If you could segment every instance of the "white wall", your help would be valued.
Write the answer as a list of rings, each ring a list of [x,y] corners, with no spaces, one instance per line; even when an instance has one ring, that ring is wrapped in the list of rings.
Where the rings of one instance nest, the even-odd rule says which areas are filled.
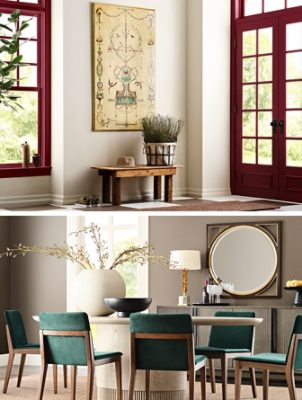
[[[230,59],[229,55],[230,41],[230,0],[189,0],[187,4],[187,30],[188,34],[187,41],[187,55],[188,59],[187,80],[187,119],[188,123],[187,146],[187,194],[199,196],[226,195],[230,193],[229,171],[230,157],[230,136],[229,125],[230,91]]]
[[[141,132],[91,132],[91,19],[90,0],[63,0],[63,35],[60,39],[64,50],[63,59],[60,53],[56,55],[56,61],[53,66],[55,77],[62,80],[63,90],[63,107],[60,100],[58,105],[63,112],[63,151],[64,157],[63,166],[60,159],[53,158],[53,168],[63,174],[63,190],[59,177],[54,175],[56,182],[53,186],[55,196],[63,196],[64,201],[70,201],[82,194],[93,192],[99,195],[100,189],[100,182],[95,171],[90,171],[90,166],[99,165],[114,164],[119,156],[126,155],[131,155],[135,157],[137,163],[143,163]],[[166,0],[162,2],[155,0],[144,1],[140,0],[111,0],[106,2],[157,9],[157,55],[156,85],[157,89],[157,112],[173,115],[185,119],[186,103],[186,82],[185,78],[186,66],[186,0]],[[152,184],[151,179],[145,182],[133,180],[122,184],[127,188],[127,197],[134,198],[143,196],[151,190]],[[185,130],[178,146],[177,163],[185,164]],[[179,189],[185,186],[185,171],[182,169],[175,181],[175,186]],[[60,141],[60,129],[54,133],[56,141]],[[53,104],[55,116],[59,114],[56,103]],[[59,7],[60,0],[54,0],[54,7]],[[54,36],[60,36],[55,31]]]

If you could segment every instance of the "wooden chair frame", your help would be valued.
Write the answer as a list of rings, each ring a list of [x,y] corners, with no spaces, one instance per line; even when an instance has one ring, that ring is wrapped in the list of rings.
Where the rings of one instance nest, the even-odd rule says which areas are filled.
[[[136,374],[136,346],[135,341],[138,339],[167,340],[185,340],[187,344],[188,358],[188,362],[189,370],[188,368],[189,380],[189,400],[194,400],[194,392],[195,376],[195,372],[200,369],[201,370],[201,374],[200,378],[201,382],[201,390],[202,400],[206,400],[206,375],[205,371],[206,367],[206,359],[196,364],[194,360],[194,341],[193,334],[184,334],[178,333],[174,334],[166,333],[131,333],[131,360],[130,371],[129,394],[129,400],[133,400],[134,391]],[[145,370],[146,400],[150,400],[150,370]]]
[[[212,393],[216,393],[216,387],[215,370],[213,360],[215,359],[219,359],[221,363],[221,369],[222,391],[222,396],[223,400],[227,400],[227,393],[228,371],[228,360],[240,356],[252,355],[254,351],[255,333],[255,327],[253,327],[252,337],[253,337],[252,341],[251,352],[238,352],[234,353],[216,352],[207,352],[206,356],[207,356],[209,364],[210,379],[211,385],[211,389]],[[254,368],[249,368],[252,389],[253,397],[257,398],[256,380]]]
[[[240,400],[240,399],[242,368],[250,368],[261,369],[263,372],[263,400],[268,400],[269,379],[269,375],[270,371],[280,372],[284,372],[286,377],[288,388],[289,390],[290,400],[296,400],[297,398],[294,376],[294,365],[297,349],[298,342],[302,339],[302,334],[293,334],[291,341],[287,358],[287,362],[285,365],[281,364],[273,364],[262,362],[264,363],[251,360],[235,360],[235,400]]]
[[[33,354],[40,354],[40,348],[30,348],[26,347],[22,348],[14,348],[11,334],[8,324],[5,325],[6,330],[7,340],[9,353],[8,362],[6,370],[3,389],[3,394],[7,393],[8,386],[13,364],[14,358],[17,353],[21,355],[19,370],[18,374],[17,387],[21,387],[21,383],[26,359],[26,355]],[[57,367],[58,366],[54,366],[53,370],[53,374],[54,394],[57,394],[58,390]],[[64,373],[64,388],[68,387],[67,386],[67,368],[65,365],[63,369]]]
[[[93,343],[90,331],[62,331],[40,330],[40,339],[42,362],[42,368],[41,373],[39,395],[38,399],[42,400],[43,396],[47,372],[48,366],[45,355],[45,336],[84,337],[86,349],[88,373],[87,376],[87,400],[92,400],[93,396],[94,377],[95,367],[97,366],[115,362],[117,392],[116,390],[116,400],[122,400],[122,383],[121,356],[110,357],[99,360],[95,360],[94,357]],[[71,399],[76,400],[76,389],[77,367],[76,365],[71,365]]]

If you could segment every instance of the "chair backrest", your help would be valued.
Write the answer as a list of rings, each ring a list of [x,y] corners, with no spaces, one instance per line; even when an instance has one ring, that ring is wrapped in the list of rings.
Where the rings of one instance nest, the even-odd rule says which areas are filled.
[[[5,310],[4,313],[5,322],[7,326],[8,330],[8,336],[9,334],[8,340],[11,340],[11,344],[14,349],[19,348],[21,348],[28,344],[28,342],[24,325],[23,320],[21,314],[18,310]]]
[[[41,354],[47,364],[74,365],[87,365],[93,357],[92,341],[91,337],[90,326],[87,314],[82,312],[53,313],[49,312],[43,312],[39,314],[40,328],[40,336]]]
[[[302,315],[301,315],[296,316],[296,317],[292,332],[291,339],[289,345],[287,356],[287,362],[290,362],[295,370],[297,369],[301,369],[302,367]]]
[[[194,359],[193,340],[193,326],[191,316],[187,314],[137,314],[130,314],[131,350],[131,362],[135,364],[135,369],[156,370],[187,371]]]
[[[215,347],[229,349],[249,349],[251,352],[253,348],[254,326],[212,326],[209,339],[209,347]],[[215,317],[231,317],[252,318],[256,317],[254,312],[239,312],[219,311],[215,313]]]

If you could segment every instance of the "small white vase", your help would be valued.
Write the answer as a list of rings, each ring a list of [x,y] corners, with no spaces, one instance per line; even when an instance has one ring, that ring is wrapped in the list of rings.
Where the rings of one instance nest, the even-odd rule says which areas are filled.
[[[103,316],[111,314],[114,312],[104,303],[104,298],[109,297],[125,297],[126,291],[125,282],[117,270],[93,269],[95,270],[84,270],[79,273],[75,279],[74,284],[74,295],[76,307],[81,311],[83,311],[92,316],[102,315]]]

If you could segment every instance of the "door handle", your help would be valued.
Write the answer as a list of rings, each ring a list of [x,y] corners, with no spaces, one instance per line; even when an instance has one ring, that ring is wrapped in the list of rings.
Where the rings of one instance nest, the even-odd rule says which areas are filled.
[[[279,123],[280,134],[284,134],[284,125],[285,125],[283,120],[280,120]]]
[[[273,120],[270,124],[270,125],[273,129],[271,130],[273,130],[273,134],[277,133],[278,120],[277,122],[277,120]]]

